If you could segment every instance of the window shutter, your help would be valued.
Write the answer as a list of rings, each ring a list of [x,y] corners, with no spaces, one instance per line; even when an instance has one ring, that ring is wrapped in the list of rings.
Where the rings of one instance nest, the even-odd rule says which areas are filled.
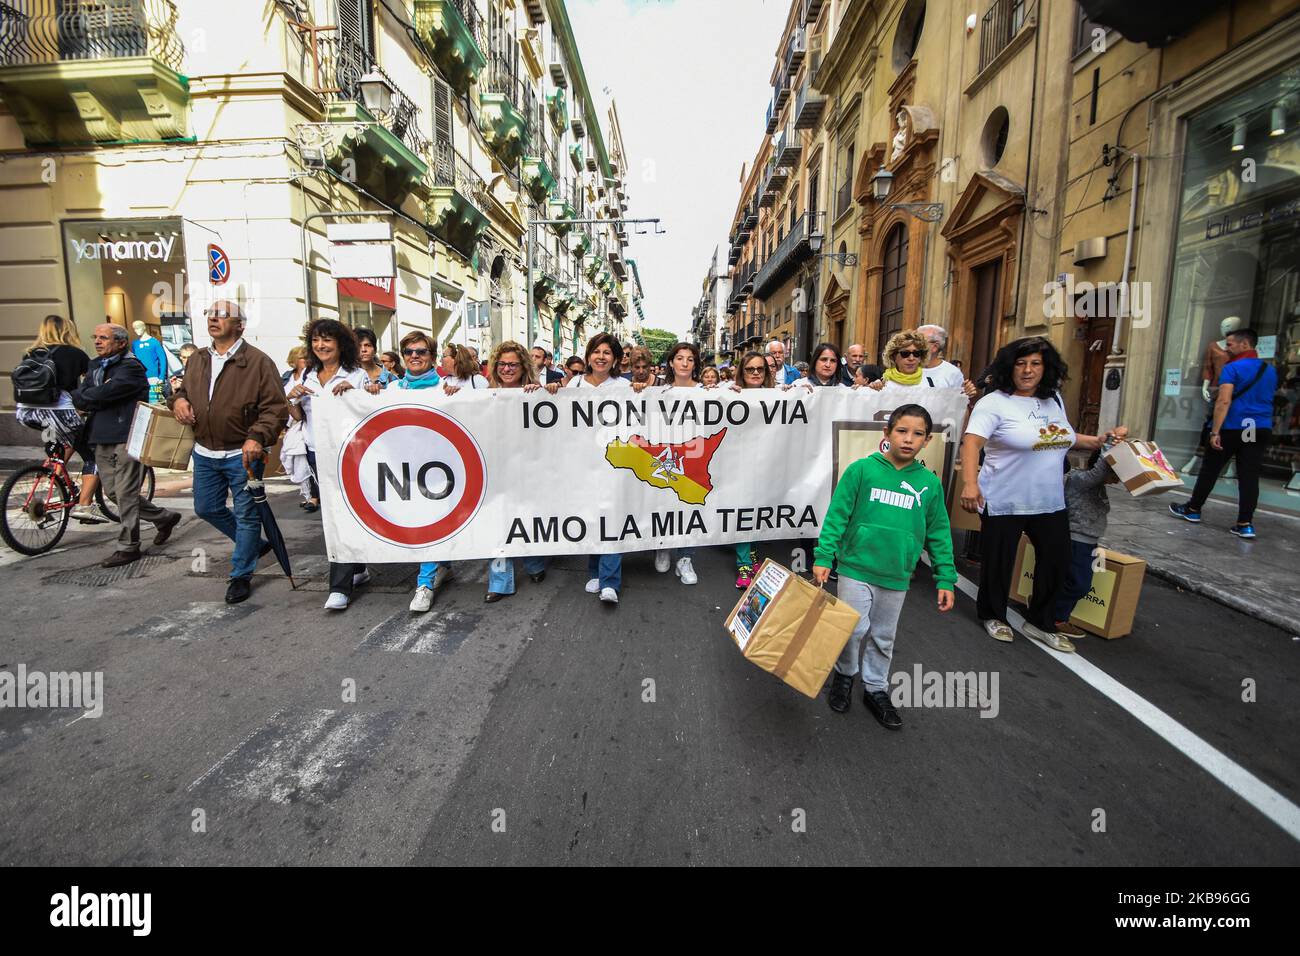
[[[350,39],[373,58],[375,54],[372,27],[372,0],[336,0],[337,10],[337,21],[340,37]]]
[[[433,80],[434,85],[433,92],[434,137],[436,144],[449,146],[453,145],[452,134],[452,94],[450,86],[440,78],[435,76]]]

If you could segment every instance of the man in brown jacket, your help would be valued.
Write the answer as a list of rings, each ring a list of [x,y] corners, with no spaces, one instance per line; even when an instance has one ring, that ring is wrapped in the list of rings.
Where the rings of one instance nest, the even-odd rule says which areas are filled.
[[[251,591],[251,580],[258,558],[270,548],[262,541],[260,520],[247,485],[247,469],[261,475],[266,448],[274,445],[288,419],[288,407],[279,371],[272,359],[242,339],[245,318],[238,304],[217,300],[205,313],[211,345],[194,353],[187,364],[183,381],[170,400],[177,420],[193,427],[195,438],[193,458],[193,489],[195,513],[235,542],[226,602],[233,604],[246,600]],[[233,502],[234,510],[227,506],[227,495]]]

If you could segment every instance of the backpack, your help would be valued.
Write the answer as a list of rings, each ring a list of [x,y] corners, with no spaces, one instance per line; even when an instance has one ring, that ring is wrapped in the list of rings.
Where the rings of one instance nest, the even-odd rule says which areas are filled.
[[[27,353],[11,373],[15,403],[38,406],[53,406],[57,404],[61,390],[57,383],[57,372],[50,348],[39,348]]]

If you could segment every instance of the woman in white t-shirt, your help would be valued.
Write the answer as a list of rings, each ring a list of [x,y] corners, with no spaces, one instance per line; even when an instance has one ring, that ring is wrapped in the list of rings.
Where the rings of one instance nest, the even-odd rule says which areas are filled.
[[[601,332],[591,338],[586,346],[585,357],[587,372],[573,376],[564,388],[601,389],[615,391],[630,388],[630,382],[618,374],[622,356],[622,346],[614,336],[606,332]],[[601,601],[612,604],[618,603],[622,577],[622,554],[589,555],[589,578],[585,588],[588,593],[599,594]],[[557,381],[544,386],[550,394],[555,394],[561,386]]]
[[[1076,434],[1069,422],[1058,390],[1069,370],[1053,345],[1041,336],[1013,341],[998,352],[990,369],[991,391],[972,409],[962,443],[962,508],[981,515],[981,569],[977,611],[989,635],[1000,642],[1014,639],[1005,612],[1020,535],[1026,533],[1035,550],[1034,588],[1026,614],[1025,633],[1058,650],[1071,653],[1075,646],[1056,630],[1052,612],[1055,599],[1065,582],[1071,551],[1063,481],[1066,454],[1073,448],[1098,450],[1105,438]]]
[[[485,389],[489,387],[488,380],[481,374],[479,362],[467,347],[448,342],[444,348],[441,366],[445,373],[442,377],[443,389],[446,394],[451,395],[464,388],[477,389]]]
[[[369,376],[360,365],[357,339],[348,327],[332,319],[318,319],[311,323],[305,336],[310,348],[307,372],[302,381],[288,391],[289,411],[293,420],[305,423],[304,437],[309,461],[319,483],[315,455],[316,444],[312,416],[313,401],[329,401],[351,389],[361,389],[371,384]],[[353,589],[367,582],[370,576],[364,564],[330,562],[330,593],[324,606],[326,610],[343,610],[348,607]]]

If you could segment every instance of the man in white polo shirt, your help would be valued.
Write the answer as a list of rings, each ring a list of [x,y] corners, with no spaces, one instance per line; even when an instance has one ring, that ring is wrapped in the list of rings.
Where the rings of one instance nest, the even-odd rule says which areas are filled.
[[[927,339],[929,354],[922,371],[922,380],[932,387],[963,387],[966,378],[961,370],[945,359],[948,336],[945,329],[938,325],[928,324],[917,327],[917,331]]]

